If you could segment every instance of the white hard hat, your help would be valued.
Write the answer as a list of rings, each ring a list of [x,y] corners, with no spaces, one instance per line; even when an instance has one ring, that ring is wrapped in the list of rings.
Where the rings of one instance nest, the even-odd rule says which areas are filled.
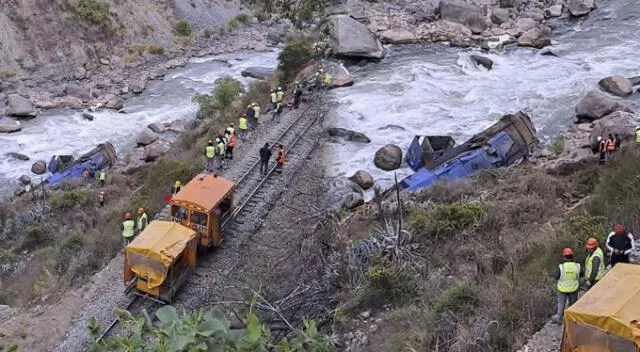
[[[597,141],[601,141],[602,139],[601,135],[600,137],[599,135],[597,138]]]

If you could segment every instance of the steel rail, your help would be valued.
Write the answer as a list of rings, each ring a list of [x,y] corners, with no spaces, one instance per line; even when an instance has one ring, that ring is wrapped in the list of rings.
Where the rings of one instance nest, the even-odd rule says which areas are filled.
[[[106,337],[114,327],[118,324],[119,320],[119,318],[115,318],[111,323],[101,335],[97,338],[95,342],[98,343]],[[138,298],[141,296],[135,295],[134,296],[130,302],[122,309],[127,310],[138,300]]]

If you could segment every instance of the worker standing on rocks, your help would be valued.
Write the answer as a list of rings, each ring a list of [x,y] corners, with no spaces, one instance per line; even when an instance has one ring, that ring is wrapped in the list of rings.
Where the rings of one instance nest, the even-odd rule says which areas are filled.
[[[604,165],[605,161],[606,153],[606,141],[603,140],[602,136],[598,136],[597,138],[598,144],[598,151],[600,155],[599,162],[599,164]]]
[[[302,94],[303,94],[301,84],[300,86],[299,82],[295,82],[295,87],[293,92],[294,100],[294,104],[293,102],[294,108],[294,109],[298,109]]]
[[[224,159],[226,151],[226,147],[225,143],[221,137],[218,137],[216,141],[215,159],[217,160],[217,168],[219,169],[223,169],[224,167]]]
[[[264,147],[261,148],[259,152],[261,164],[260,165],[260,171],[261,175],[266,175],[268,171],[268,164],[272,154],[271,150],[270,145],[269,143],[265,143]]]
[[[105,186],[106,177],[106,173],[104,169],[102,169],[99,174],[99,178],[100,186],[103,187]]]
[[[133,240],[135,233],[135,226],[131,213],[126,213],[124,217],[125,220],[121,225],[122,234],[124,247],[126,247]]]
[[[147,215],[144,209],[145,208],[139,208],[137,212],[138,216],[136,224],[136,230],[138,234],[140,233],[146,228],[147,224]]]
[[[278,146],[279,150],[276,160],[277,163],[276,170],[280,175],[282,172],[283,166],[286,160],[285,155],[285,150],[282,144],[279,144]]]
[[[243,142],[246,137],[248,129],[248,122],[246,114],[240,117],[238,127],[238,138]],[[248,109],[252,111],[254,110],[252,109]]]
[[[639,145],[640,147],[640,127],[637,127],[636,130],[635,135],[636,145]]]
[[[613,155],[616,150],[616,145],[615,140],[612,135],[613,134],[609,134],[606,143],[606,151],[605,158],[606,160],[610,160],[613,156]]]
[[[598,242],[596,238],[591,237],[586,241],[585,246],[588,252],[587,257],[585,261],[585,267],[584,271],[586,282],[587,289],[589,289],[599,281],[601,280],[605,273],[604,256],[602,249],[599,246]]]
[[[277,102],[281,103],[281,105],[284,101],[284,92],[282,88],[283,87],[278,87],[276,94]]]
[[[216,152],[215,148],[213,144],[213,141],[209,140],[208,143],[207,147],[205,148],[206,166],[206,171],[211,172],[214,170],[214,161],[216,156]]]
[[[331,88],[333,83],[333,78],[330,72],[327,71],[324,76],[324,80],[323,83],[324,89],[328,89],[327,90]]]
[[[552,318],[555,323],[562,324],[564,310],[576,302],[578,297],[579,281],[581,270],[580,264],[576,263],[573,258],[574,254],[573,250],[570,248],[564,248],[562,251],[563,261],[553,273],[553,277],[557,282],[557,310],[556,315]]]
[[[629,258],[631,253],[635,248],[634,239],[632,234],[626,231],[623,225],[618,224],[614,226],[614,231],[609,234],[606,241],[606,246],[611,256],[610,263],[612,268],[618,263],[629,263]]]
[[[614,134],[615,148],[616,148],[615,150],[617,151],[621,149],[621,145],[622,141],[620,137],[617,133]]]
[[[100,208],[104,207],[105,199],[105,194],[104,192],[100,192],[98,196],[99,206]]]

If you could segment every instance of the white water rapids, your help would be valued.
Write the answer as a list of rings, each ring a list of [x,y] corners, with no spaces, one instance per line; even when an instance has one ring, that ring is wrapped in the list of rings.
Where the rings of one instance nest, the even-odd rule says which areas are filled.
[[[353,87],[333,91],[334,111],[327,123],[365,133],[373,140],[368,144],[341,142],[334,144],[329,174],[350,176],[359,169],[367,170],[373,175],[377,183],[388,186],[393,182],[393,172],[384,172],[373,165],[373,156],[380,147],[389,143],[398,145],[405,151],[414,135],[451,135],[460,143],[492,124],[504,114],[523,110],[531,115],[540,137],[544,140],[571,124],[577,102],[590,90],[598,90],[598,80],[611,75],[640,76],[640,9],[635,0],[603,1],[598,9],[582,22],[572,22],[566,18],[558,19],[555,23],[552,51],[559,57],[541,55],[539,50],[511,47],[503,52],[484,53],[479,50],[451,48],[446,45],[410,46],[389,47],[389,55],[380,63],[351,69],[355,82]],[[494,61],[493,70],[478,68],[469,59],[471,54],[483,55]],[[623,100],[638,112],[640,107],[640,94],[636,93],[631,97]],[[410,174],[411,170],[403,163],[403,168],[397,171],[399,179]]]

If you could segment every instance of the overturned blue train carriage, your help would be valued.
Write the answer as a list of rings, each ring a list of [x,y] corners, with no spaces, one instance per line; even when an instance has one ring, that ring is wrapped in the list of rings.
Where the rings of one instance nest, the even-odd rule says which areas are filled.
[[[86,170],[92,175],[104,169],[107,169],[113,166],[116,160],[117,156],[115,149],[110,142],[100,144],[95,148],[89,152],[74,160],[72,156],[67,155],[53,156],[49,163],[48,170],[53,174],[45,180],[45,184],[51,186],[56,185],[64,181],[68,181],[82,177],[83,172]]]
[[[400,181],[400,188],[405,190],[412,191],[428,187],[440,179],[456,180],[467,177],[478,170],[508,166],[526,157],[534,150],[538,143],[535,128],[529,116],[522,111],[512,115],[505,115],[496,123],[459,146],[455,146],[455,141],[449,136],[415,136],[404,159],[416,173]]]

